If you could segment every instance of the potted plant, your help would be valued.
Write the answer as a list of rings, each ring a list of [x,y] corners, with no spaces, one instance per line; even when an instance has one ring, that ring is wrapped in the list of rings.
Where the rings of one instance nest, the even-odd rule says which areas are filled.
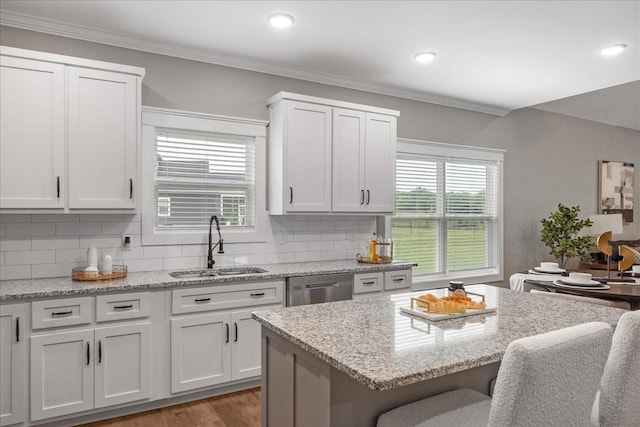
[[[591,227],[592,223],[589,219],[582,220],[577,217],[580,212],[580,206],[566,207],[560,202],[556,211],[551,213],[549,217],[541,220],[542,228],[542,235],[541,240],[549,249],[551,255],[555,257],[560,267],[565,268],[566,264],[569,259],[577,256],[586,259],[590,249],[594,246],[594,238],[587,235],[580,235],[580,231],[584,228]]]

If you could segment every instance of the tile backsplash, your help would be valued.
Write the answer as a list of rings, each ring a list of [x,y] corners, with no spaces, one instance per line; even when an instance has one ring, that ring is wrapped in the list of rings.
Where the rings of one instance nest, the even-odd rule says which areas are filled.
[[[202,268],[206,266],[207,245],[181,245],[141,246],[141,216],[124,214],[1,214],[0,219],[0,280],[32,278],[71,276],[72,268],[86,264],[87,247],[93,243],[98,249],[98,256],[101,260],[105,252],[110,253],[115,263],[124,263],[130,272],[192,268]],[[258,243],[235,243],[225,238],[225,254],[213,253],[217,266],[224,266],[328,260],[353,259],[365,244],[376,227],[376,216],[293,216],[273,217],[266,215],[265,241]],[[129,250],[122,249],[122,235],[131,236],[131,246]]]

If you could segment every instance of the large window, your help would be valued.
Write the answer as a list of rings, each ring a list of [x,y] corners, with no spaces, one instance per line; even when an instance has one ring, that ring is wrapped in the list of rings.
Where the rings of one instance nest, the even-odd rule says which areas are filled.
[[[145,164],[143,185],[153,195],[147,196],[143,218],[143,244],[201,243],[208,229],[210,216],[218,216],[226,238],[235,241],[258,241],[264,214],[264,143],[265,125],[260,122],[223,117],[155,109],[145,107],[143,115],[143,142]]]
[[[501,276],[502,249],[501,168],[503,155],[501,151],[414,141],[399,141],[396,165],[396,213],[391,222],[395,258],[417,262],[414,272],[415,279],[480,276]]]

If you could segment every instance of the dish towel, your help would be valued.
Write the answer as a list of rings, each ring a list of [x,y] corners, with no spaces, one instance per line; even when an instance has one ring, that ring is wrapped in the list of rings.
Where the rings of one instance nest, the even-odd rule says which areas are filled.
[[[529,287],[525,287],[524,280],[531,280],[552,281],[556,280],[562,276],[556,275],[543,275],[531,274],[515,273],[510,278],[510,289],[518,291],[524,291],[528,292],[530,290]]]

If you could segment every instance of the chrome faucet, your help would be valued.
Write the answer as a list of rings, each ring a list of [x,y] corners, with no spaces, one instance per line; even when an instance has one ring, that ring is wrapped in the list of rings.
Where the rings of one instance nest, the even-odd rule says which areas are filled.
[[[216,215],[212,215],[210,219],[209,231],[208,240],[208,249],[207,268],[211,269],[215,263],[212,254],[214,249],[218,246],[218,254],[224,254],[223,245],[223,240],[221,236],[220,230],[220,226],[218,218]],[[215,221],[218,234],[219,238],[218,242],[212,247],[212,225],[214,221]]]

